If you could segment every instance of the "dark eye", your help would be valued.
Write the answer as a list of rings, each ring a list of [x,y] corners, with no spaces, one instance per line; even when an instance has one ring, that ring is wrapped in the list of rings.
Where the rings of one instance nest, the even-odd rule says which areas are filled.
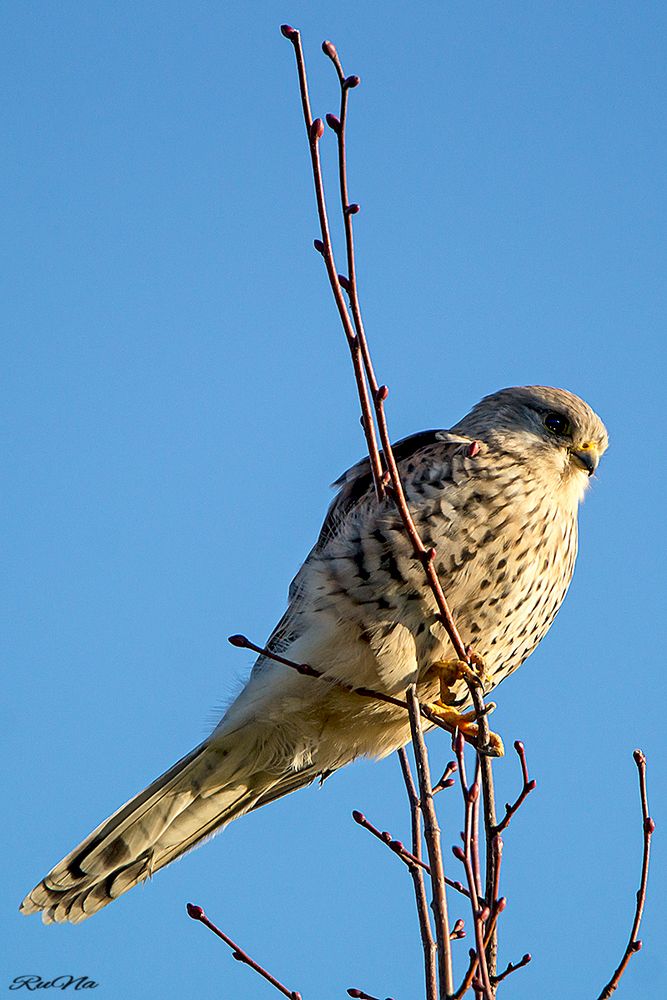
[[[552,433],[561,436],[565,436],[571,433],[571,427],[568,419],[560,414],[551,412],[544,417],[544,426]]]

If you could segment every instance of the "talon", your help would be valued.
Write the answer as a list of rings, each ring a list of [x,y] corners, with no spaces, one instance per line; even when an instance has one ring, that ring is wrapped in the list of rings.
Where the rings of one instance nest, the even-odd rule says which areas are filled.
[[[483,658],[478,654],[471,652],[469,656],[472,667],[463,660],[456,659],[435,661],[430,668],[439,676],[441,692],[443,698],[443,688],[448,687],[457,681],[464,680],[474,683],[481,682],[484,691],[490,691],[494,686],[493,679],[486,670]]]
[[[437,702],[428,703],[427,707],[454,733],[457,729],[467,738],[476,744],[479,737],[479,729],[474,711],[462,713],[438,700]],[[500,736],[493,732],[489,732],[489,739],[486,747],[478,747],[481,753],[494,757],[504,756],[504,745]]]

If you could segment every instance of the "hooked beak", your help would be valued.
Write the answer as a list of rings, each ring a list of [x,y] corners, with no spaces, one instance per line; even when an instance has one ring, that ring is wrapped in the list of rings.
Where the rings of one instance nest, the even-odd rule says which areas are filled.
[[[594,442],[586,442],[581,445],[570,449],[570,453],[572,458],[578,466],[586,471],[589,477],[594,474],[598,466],[600,457],[597,446]]]

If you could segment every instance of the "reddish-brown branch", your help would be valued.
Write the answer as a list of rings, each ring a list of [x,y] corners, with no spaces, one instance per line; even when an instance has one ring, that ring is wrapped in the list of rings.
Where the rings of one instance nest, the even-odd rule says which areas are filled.
[[[371,385],[371,395],[384,459],[389,475],[392,496],[412,546],[415,558],[421,563],[438,610],[437,618],[443,624],[459,660],[468,661],[468,653],[459,633],[448,605],[435,566],[435,550],[424,545],[410,512],[393,452],[384,409],[388,388],[377,383],[358,305],[353,241],[347,237],[351,230],[350,216],[356,214],[347,203],[347,188],[344,127],[347,108],[347,93],[352,81],[359,82],[357,77],[345,78],[333,45],[325,43],[324,50],[336,67],[343,93],[343,105],[337,127],[332,125],[339,139],[339,171],[346,175],[340,180],[348,250],[348,277],[345,282],[350,301],[354,303],[352,323],[344,301],[332,249],[318,147],[323,127],[320,119],[312,120],[309,103],[304,61],[299,32],[288,26],[282,26],[282,32],[293,44],[296,56],[304,117],[308,137],[322,239],[319,249],[323,257],[330,283],[353,360],[372,469],[378,496],[382,496],[383,478],[380,472],[382,467],[368,407],[369,396],[366,375]]]
[[[476,945],[478,973],[480,979],[484,1000],[494,1000],[486,956],[485,945],[485,923],[491,912],[489,905],[482,906],[479,897],[477,873],[479,866],[473,857],[473,830],[475,811],[475,804],[479,797],[481,787],[475,782],[469,787],[467,781],[464,751],[464,739],[459,731],[454,740],[454,747],[457,759],[459,777],[465,812],[465,824],[462,836],[463,850],[458,845],[453,848],[454,856],[463,863],[469,892]]]
[[[443,863],[440,838],[440,831],[435,811],[429,765],[423,736],[416,688],[413,684],[408,690],[407,695],[412,740],[414,749],[421,806],[424,822],[425,839],[430,863],[433,898],[432,905],[436,930],[438,965],[438,981],[441,998],[449,998],[453,993],[453,980],[451,946]]]
[[[457,771],[457,765],[455,761],[449,761],[441,777],[433,787],[433,793],[435,794],[444,789],[452,787],[455,783],[455,781],[451,776]]]
[[[410,869],[414,889],[424,960],[424,968],[426,1000],[437,1000],[437,979],[436,948],[429,916],[422,857],[422,814],[420,801],[405,748],[399,748],[398,757],[410,807],[412,856],[416,863]]]
[[[478,896],[481,897],[483,893],[481,878],[480,861],[479,818],[480,800],[482,796],[477,793],[474,798],[472,812],[472,820],[470,841],[471,855],[475,879],[475,883]],[[475,774],[473,783],[479,790],[480,786],[480,768],[479,755],[477,755],[475,762]]]
[[[356,999],[354,1000],[379,1000],[379,998],[374,997],[362,990],[357,988],[348,988],[347,991],[348,996]],[[387,998],[387,1000],[392,1000],[392,998]]]
[[[523,786],[518,797],[513,804],[506,803],[504,818],[499,822],[495,828],[495,833],[502,833],[508,826],[513,816],[521,806],[528,795],[535,789],[537,782],[529,777],[524,744],[518,740],[514,742],[514,748],[519,758],[521,766],[523,779]]]
[[[329,42],[322,46],[336,68],[341,88],[341,115],[339,119],[328,118],[330,126],[337,134],[339,146],[339,175],[348,259],[348,277],[340,280],[334,263],[327,217],[318,146],[322,128],[320,121],[313,123],[310,111],[304,63],[299,34],[292,28],[283,28],[283,32],[294,44],[304,116],[308,136],[322,238],[318,247],[324,259],[330,283],[352,356],[375,485],[378,498],[382,498],[385,484],[370,417],[368,413],[368,381],[381,444],[391,486],[390,492],[402,520],[416,559],[421,563],[438,610],[438,618],[444,626],[459,659],[468,661],[468,652],[458,632],[439,580],[435,566],[435,550],[425,546],[418,532],[408,506],[390,441],[384,407],[388,392],[387,386],[378,386],[374,372],[359,308],[351,217],[358,211],[358,205],[350,205],[348,199],[345,140],[348,89],[359,82],[357,78],[346,79],[334,47]],[[481,763],[485,825],[488,845],[496,822],[490,760]],[[479,684],[471,684],[471,693],[479,721],[478,749],[489,750],[489,729]],[[487,850],[487,895],[495,881],[494,852]],[[350,317],[345,307],[340,287],[345,287],[350,300],[354,329],[350,330]],[[489,970],[495,971],[495,937],[489,945]],[[360,371],[359,360],[363,362],[364,371]]]
[[[186,908],[189,916],[193,919],[200,922],[215,934],[231,948],[233,958],[251,968],[271,984],[276,989],[290,1000],[303,1000],[299,992],[290,990],[254,960],[230,938],[206,917],[204,910],[198,905],[188,903]]]
[[[498,984],[506,978],[512,973],[528,964],[532,960],[532,956],[526,952],[519,962],[515,963],[510,962],[505,970],[500,974],[494,977],[494,984]]]
[[[395,854],[409,867],[417,866],[430,875],[430,867],[419,857],[406,849],[402,842],[397,840],[387,831],[381,831],[369,821],[365,815],[357,810],[353,810],[352,815],[355,822],[364,829],[365,829],[384,844]]]
[[[641,949],[643,943],[638,938],[638,934],[646,898],[652,834],[655,829],[655,825],[649,814],[646,775],[646,758],[643,752],[638,749],[634,751],[633,757],[638,770],[642,816],[643,840],[642,868],[639,888],[636,895],[636,904],[633,922],[627,946],[621,960],[612,977],[599,996],[598,1000],[608,1000],[616,989],[625,970],[633,955]]]
[[[362,424],[369,453],[372,474],[378,499],[384,497],[383,470],[375,435],[371,403],[364,375],[364,363],[359,342],[349,315],[338,277],[330,233],[319,153],[319,141],[323,132],[322,119],[312,119],[304,59],[299,31],[284,24],[280,30],[293,44],[296,59],[303,113],[309,145],[321,236],[321,240],[314,244],[323,257],[335,302],[350,350],[362,412]]]
[[[485,898],[490,904],[497,896],[500,859],[500,855],[496,850],[496,845],[501,839],[495,837],[496,820],[495,793],[491,757],[481,752],[481,748],[489,745],[489,727],[482,692],[478,683],[470,682],[468,686],[476,715],[479,733],[478,740],[478,757],[483,797],[483,809],[485,836]],[[492,983],[497,969],[497,932],[494,924],[491,934],[485,945],[486,959],[489,976]],[[493,995],[496,989],[492,985]]]
[[[430,876],[431,868],[419,855],[408,850],[402,842],[393,838],[389,832],[382,831],[369,821],[365,815],[357,810],[353,810],[352,815],[355,822],[364,829],[371,833],[374,837],[380,841],[411,869],[416,866]],[[445,883],[465,897],[469,897],[469,893],[460,881],[452,880],[445,876]]]
[[[228,642],[238,648],[247,648],[265,657],[290,668],[303,675],[318,679],[353,694],[366,698],[376,699],[406,711],[408,710],[407,702],[383,692],[363,686],[354,686],[336,678],[332,677],[308,664],[293,661],[253,642],[240,633],[228,637]],[[453,729],[442,720],[426,706],[420,705],[420,714],[433,725],[451,734]],[[475,742],[473,738],[469,738],[471,742]]]

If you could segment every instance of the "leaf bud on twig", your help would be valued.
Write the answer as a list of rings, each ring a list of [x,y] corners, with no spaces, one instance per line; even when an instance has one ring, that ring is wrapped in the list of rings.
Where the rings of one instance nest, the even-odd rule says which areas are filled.
[[[463,850],[457,845],[452,846],[452,852],[455,857],[461,862],[465,862],[465,856]]]
[[[299,37],[299,33],[296,29],[291,26],[287,24],[282,24],[280,30],[284,37],[288,38],[289,40],[294,41]]]
[[[325,248],[324,243],[319,239],[313,239],[313,245],[317,252],[324,255]]]
[[[327,124],[336,134],[340,134],[341,128],[341,124],[339,118],[333,114],[327,112],[326,117]]]
[[[356,88],[361,82],[360,77],[356,75],[352,75],[344,79],[343,84],[344,88]]]
[[[202,907],[192,903],[188,903],[186,907],[188,915],[193,919],[200,920],[205,916],[204,911]]]
[[[359,824],[363,824],[366,822],[366,818],[364,814],[357,810],[352,811],[352,817],[355,822]]]
[[[354,215],[359,213],[360,209],[360,205],[357,203],[350,203],[345,209],[346,214],[350,215]]]
[[[321,118],[315,118],[311,124],[309,132],[311,144],[317,141],[322,137],[324,130],[324,124]]]
[[[247,637],[241,634],[235,634],[228,637],[228,642],[234,646],[240,648],[247,648],[248,644]]]
[[[334,60],[337,55],[337,51],[333,43],[328,40],[324,40],[321,47],[325,55],[327,55],[330,59]]]

